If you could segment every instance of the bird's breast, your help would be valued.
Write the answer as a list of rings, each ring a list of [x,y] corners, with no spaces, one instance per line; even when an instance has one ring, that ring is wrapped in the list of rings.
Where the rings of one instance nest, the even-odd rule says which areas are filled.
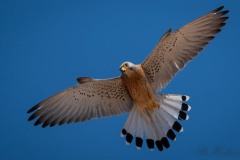
[[[151,103],[152,103],[154,94],[142,69],[141,68],[139,69],[138,67],[138,70],[134,72],[132,70],[129,74],[129,72],[122,76],[123,82],[126,87],[127,88],[132,99],[136,102],[138,106],[143,107],[149,106],[147,105]]]

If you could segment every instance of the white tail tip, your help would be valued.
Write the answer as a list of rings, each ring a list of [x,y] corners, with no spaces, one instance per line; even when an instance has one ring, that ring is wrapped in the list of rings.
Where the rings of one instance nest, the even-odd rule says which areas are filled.
[[[130,145],[130,143],[126,141],[126,143],[125,141],[126,145]]]
[[[135,147],[138,149],[136,150],[141,150],[143,148],[139,147]]]

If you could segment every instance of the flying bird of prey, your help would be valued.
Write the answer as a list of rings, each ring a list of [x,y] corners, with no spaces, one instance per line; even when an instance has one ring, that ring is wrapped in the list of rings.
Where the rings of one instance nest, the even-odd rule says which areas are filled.
[[[160,94],[159,91],[166,86],[173,77],[191,60],[214,38],[215,34],[219,33],[224,25],[228,17],[224,16],[229,11],[222,11],[223,6],[197,19],[177,30],[173,32],[169,30],[163,35],[159,42],[148,57],[140,64],[134,64],[130,62],[125,62],[120,66],[121,76],[115,78],[99,80],[87,77],[81,77],[77,79],[79,84],[58,93],[33,106],[27,113],[32,113],[28,120],[38,119],[34,125],[42,124],[42,127],[60,125],[73,122],[81,122],[92,119],[122,114],[130,112],[127,120],[121,132],[121,136],[125,136],[127,145],[131,143],[134,137],[137,149],[141,149],[145,138],[149,150],[153,150],[155,145],[160,152],[165,148],[171,147],[168,139],[175,140],[176,138],[175,132],[182,132],[183,128],[177,120],[186,120],[190,117],[185,113],[192,108],[184,102],[189,100],[189,96],[185,95],[171,94]]]

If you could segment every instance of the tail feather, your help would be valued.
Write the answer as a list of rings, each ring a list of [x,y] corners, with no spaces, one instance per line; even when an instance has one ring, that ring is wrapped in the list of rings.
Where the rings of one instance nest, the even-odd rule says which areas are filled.
[[[158,120],[159,121],[155,121],[157,122],[155,123],[160,130],[160,132],[158,132],[160,136],[159,140],[160,139],[163,138],[166,134],[170,127],[167,120],[166,119],[163,115],[164,114],[161,110],[157,110],[157,112],[156,116]]]
[[[171,94],[165,95],[161,94],[157,94],[155,97],[155,101],[159,104],[160,108],[155,108],[152,110],[147,110],[143,112],[139,108],[135,103],[124,126],[121,133],[121,136],[126,136],[126,144],[130,144],[132,141],[134,136],[136,137],[135,139],[137,150],[142,148],[144,137],[146,140],[147,145],[150,150],[153,150],[155,145],[156,145],[159,151],[161,151],[165,148],[171,147],[167,139],[176,140],[176,136],[174,131],[178,132],[182,132],[183,128],[179,122],[177,121],[178,119],[183,120],[188,120],[188,115],[183,111],[189,111],[192,107],[182,102],[189,100],[189,96],[181,95],[175,95]]]
[[[161,96],[165,96],[168,100],[169,99],[176,101],[187,101],[191,98],[189,96],[185,95],[171,94],[163,95],[162,93]]]
[[[179,112],[180,111],[172,107],[170,107],[170,106],[163,103],[161,106],[162,107],[162,111],[166,113],[167,114],[171,115],[172,116],[176,119],[178,119]]]
[[[152,119],[156,117],[151,116],[148,112],[149,118],[149,119],[144,121],[145,123],[144,127],[145,125],[146,138],[146,142],[149,149],[152,150],[154,149],[154,140],[157,139],[157,128],[156,128],[154,123],[153,122],[154,120]]]
[[[191,110],[191,107],[185,103],[182,103],[182,101],[178,101],[170,99],[166,99],[168,98],[164,99],[162,103],[178,110],[189,111]]]
[[[160,113],[158,115],[162,117],[162,121],[164,122],[164,126],[167,126],[165,128],[169,129],[172,128],[173,123],[175,122],[177,118],[176,118],[170,114],[166,111],[162,109],[161,111],[161,108],[158,112]]]

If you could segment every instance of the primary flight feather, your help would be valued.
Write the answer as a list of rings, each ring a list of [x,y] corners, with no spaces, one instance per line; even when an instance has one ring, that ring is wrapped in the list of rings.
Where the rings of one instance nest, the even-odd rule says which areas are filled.
[[[223,7],[219,7],[211,12],[195,20],[174,32],[170,30],[165,33],[151,53],[143,63],[136,65],[130,62],[125,62],[120,66],[121,76],[116,78],[101,80],[94,79],[87,77],[81,77],[77,79],[79,84],[56,94],[37,104],[27,112],[32,114],[28,120],[37,119],[34,125],[42,124],[42,127],[61,125],[65,123],[77,122],[81,122],[95,118],[107,117],[130,112],[127,120],[121,132],[121,136],[126,136],[126,144],[130,144],[135,136],[135,143],[137,148],[141,150],[145,138],[149,149],[153,150],[155,145],[160,152],[165,148],[171,147],[168,139],[175,140],[176,138],[175,132],[180,132],[184,129],[177,120],[186,120],[190,117],[185,113],[192,108],[184,102],[190,98],[186,95],[166,94],[167,95],[157,93],[168,84],[171,79],[191,60],[208,44],[221,29],[225,25],[227,11],[222,11]]]

